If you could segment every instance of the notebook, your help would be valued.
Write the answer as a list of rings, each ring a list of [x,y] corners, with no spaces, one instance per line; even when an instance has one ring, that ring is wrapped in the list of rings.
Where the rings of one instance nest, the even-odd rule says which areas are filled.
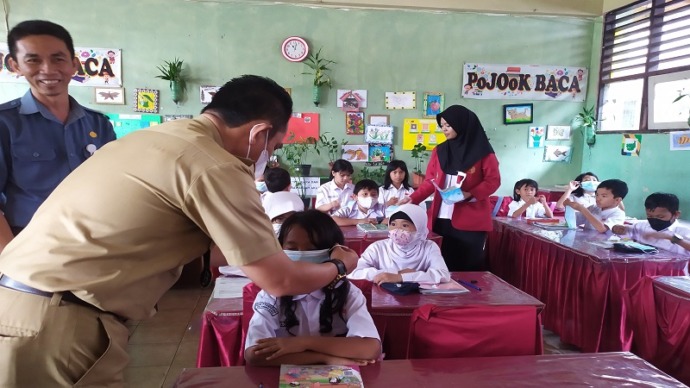
[[[293,365],[285,364],[280,367],[279,388],[306,387],[332,387],[330,386],[345,388],[363,388],[363,384],[359,367],[355,366],[321,365]]]
[[[359,223],[361,224],[357,224],[357,228],[362,231],[368,234],[388,234],[388,226],[384,224],[379,224],[375,225],[367,223]]]
[[[470,291],[466,288],[454,280],[450,280],[449,282],[436,284],[426,283],[420,283],[419,291],[423,294],[456,294],[469,293]]]

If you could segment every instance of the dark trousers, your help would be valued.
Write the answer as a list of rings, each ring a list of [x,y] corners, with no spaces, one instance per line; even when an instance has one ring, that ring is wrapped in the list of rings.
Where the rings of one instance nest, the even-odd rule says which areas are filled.
[[[452,225],[450,219],[437,219],[434,224],[433,231],[443,237],[441,252],[450,271],[483,271],[487,270],[484,250],[487,232],[483,231],[463,231],[455,229]]]

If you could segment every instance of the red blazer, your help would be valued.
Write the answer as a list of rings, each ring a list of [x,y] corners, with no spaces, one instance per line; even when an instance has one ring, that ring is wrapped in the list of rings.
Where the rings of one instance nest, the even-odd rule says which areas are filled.
[[[463,191],[470,192],[477,202],[460,202],[454,205],[451,221],[453,227],[458,230],[467,231],[492,231],[491,207],[489,197],[500,187],[499,163],[494,153],[487,155],[468,170],[464,171],[467,175],[463,183]],[[418,204],[434,192],[431,210],[429,214],[429,230],[433,229],[433,221],[437,218],[442,200],[440,195],[431,182],[432,178],[441,188],[445,183],[445,174],[441,168],[435,148],[431,156],[426,172],[425,180],[420,186],[410,197],[413,203]]]

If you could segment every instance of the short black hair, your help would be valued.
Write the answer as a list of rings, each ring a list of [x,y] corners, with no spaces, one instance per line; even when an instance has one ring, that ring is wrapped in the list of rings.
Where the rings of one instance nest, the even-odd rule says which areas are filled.
[[[379,187],[376,182],[370,179],[362,179],[356,183],[354,188],[353,193],[356,194],[363,189],[372,190],[376,190],[377,192]]]
[[[628,192],[628,188],[627,184],[623,181],[618,179],[611,179],[600,182],[600,183],[597,189],[602,188],[609,189],[612,193],[615,198],[619,198],[624,199]]]
[[[72,57],[75,57],[75,52],[72,38],[68,31],[62,26],[52,22],[43,20],[29,20],[20,23],[13,27],[9,32],[7,36],[7,42],[9,49],[9,56],[17,62],[16,52],[17,54],[17,49],[16,45],[18,41],[28,36],[39,35],[47,35],[52,36],[63,41]]]
[[[535,180],[527,178],[519,180],[515,183],[513,193],[513,198],[516,202],[521,200],[520,195],[515,192],[520,189],[524,186],[532,187],[536,189],[538,192],[538,184]]]
[[[253,75],[243,75],[229,81],[218,90],[209,104],[202,109],[201,113],[209,111],[217,113],[227,126],[237,127],[254,120],[268,120],[272,127],[268,135],[273,136],[279,132],[286,132],[287,124],[292,112],[293,104],[290,96],[285,89],[269,78]]]
[[[585,172],[580,174],[574,179],[574,180],[581,183],[586,176],[591,176],[595,177],[598,182],[599,180],[598,176],[591,172]],[[572,194],[577,197],[582,197],[584,194],[584,190],[581,186],[576,189],[576,190],[572,191]]]
[[[672,213],[676,213],[679,209],[679,200],[677,196],[673,194],[669,193],[655,192],[647,197],[644,204],[646,209],[651,210],[658,208],[664,208]]]
[[[290,175],[288,171],[279,167],[274,168],[269,168],[265,170],[264,174],[264,180],[268,191],[273,193],[282,191],[286,189],[291,183],[291,179]]]
[[[342,230],[335,222],[332,217],[318,210],[313,209],[294,213],[285,219],[281,227],[278,237],[281,246],[291,228],[296,225],[302,228],[307,234],[311,243],[313,244],[316,250],[325,249],[329,249],[338,244],[344,245],[344,236]]]
[[[343,159],[339,159],[335,161],[334,161],[332,166],[331,169],[331,179],[333,179],[333,173],[336,172],[342,172],[340,171],[347,172],[351,174],[355,173],[354,172],[354,169],[352,165],[349,161]]]
[[[391,160],[388,165],[385,172],[384,181],[383,185],[384,189],[389,189],[392,184],[392,180],[390,176],[391,172],[392,172],[399,168],[405,173],[405,177],[401,185],[406,189],[410,189],[409,178],[409,172],[407,166],[405,162],[401,160]]]

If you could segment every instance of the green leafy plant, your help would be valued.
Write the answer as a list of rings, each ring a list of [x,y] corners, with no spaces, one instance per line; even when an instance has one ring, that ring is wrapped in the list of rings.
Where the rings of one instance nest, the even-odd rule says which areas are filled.
[[[385,175],[386,169],[383,165],[379,165],[377,169],[372,166],[365,166],[360,169],[357,173],[357,181],[364,179],[369,179],[374,180],[378,184],[382,186]]]
[[[304,166],[307,164],[307,158],[309,154],[313,152],[320,155],[320,150],[317,146],[317,139],[313,137],[309,137],[298,142],[284,144],[283,147],[276,152],[285,163],[290,174],[294,177],[300,178],[309,174],[305,172]],[[306,198],[306,187],[303,186],[301,180],[298,179],[295,187],[302,198]],[[287,140],[294,140],[295,134],[291,132]]]
[[[429,154],[425,145],[421,143],[417,143],[411,151],[411,156],[415,161],[415,165],[413,169],[413,172],[419,175],[423,175],[423,164],[426,160],[428,158]]]
[[[164,61],[162,66],[156,66],[160,73],[161,74],[155,77],[158,78],[169,81],[171,90],[173,95],[173,101],[177,103],[182,100],[184,92],[186,91],[186,76],[183,67],[183,60],[175,58],[171,61]]]
[[[316,146],[316,150],[325,150],[328,157],[330,163],[332,163],[336,160],[339,159],[342,154],[342,146],[348,144],[347,140],[339,140],[332,136],[331,135],[330,140],[326,135],[330,132],[325,132],[319,136]]]
[[[325,85],[329,87],[329,90],[332,86],[332,82],[329,76],[326,72],[331,70],[328,66],[337,62],[325,58],[321,56],[321,48],[315,53],[310,53],[304,62],[307,67],[309,67],[310,71],[304,72],[302,74],[313,76],[313,90],[312,100],[315,105],[318,106],[320,102],[320,87]]]
[[[595,115],[595,107],[593,106],[590,108],[583,107],[583,111],[576,115],[572,121],[571,126],[575,129],[582,129],[584,138],[586,142],[591,148],[596,142],[597,121]]]

